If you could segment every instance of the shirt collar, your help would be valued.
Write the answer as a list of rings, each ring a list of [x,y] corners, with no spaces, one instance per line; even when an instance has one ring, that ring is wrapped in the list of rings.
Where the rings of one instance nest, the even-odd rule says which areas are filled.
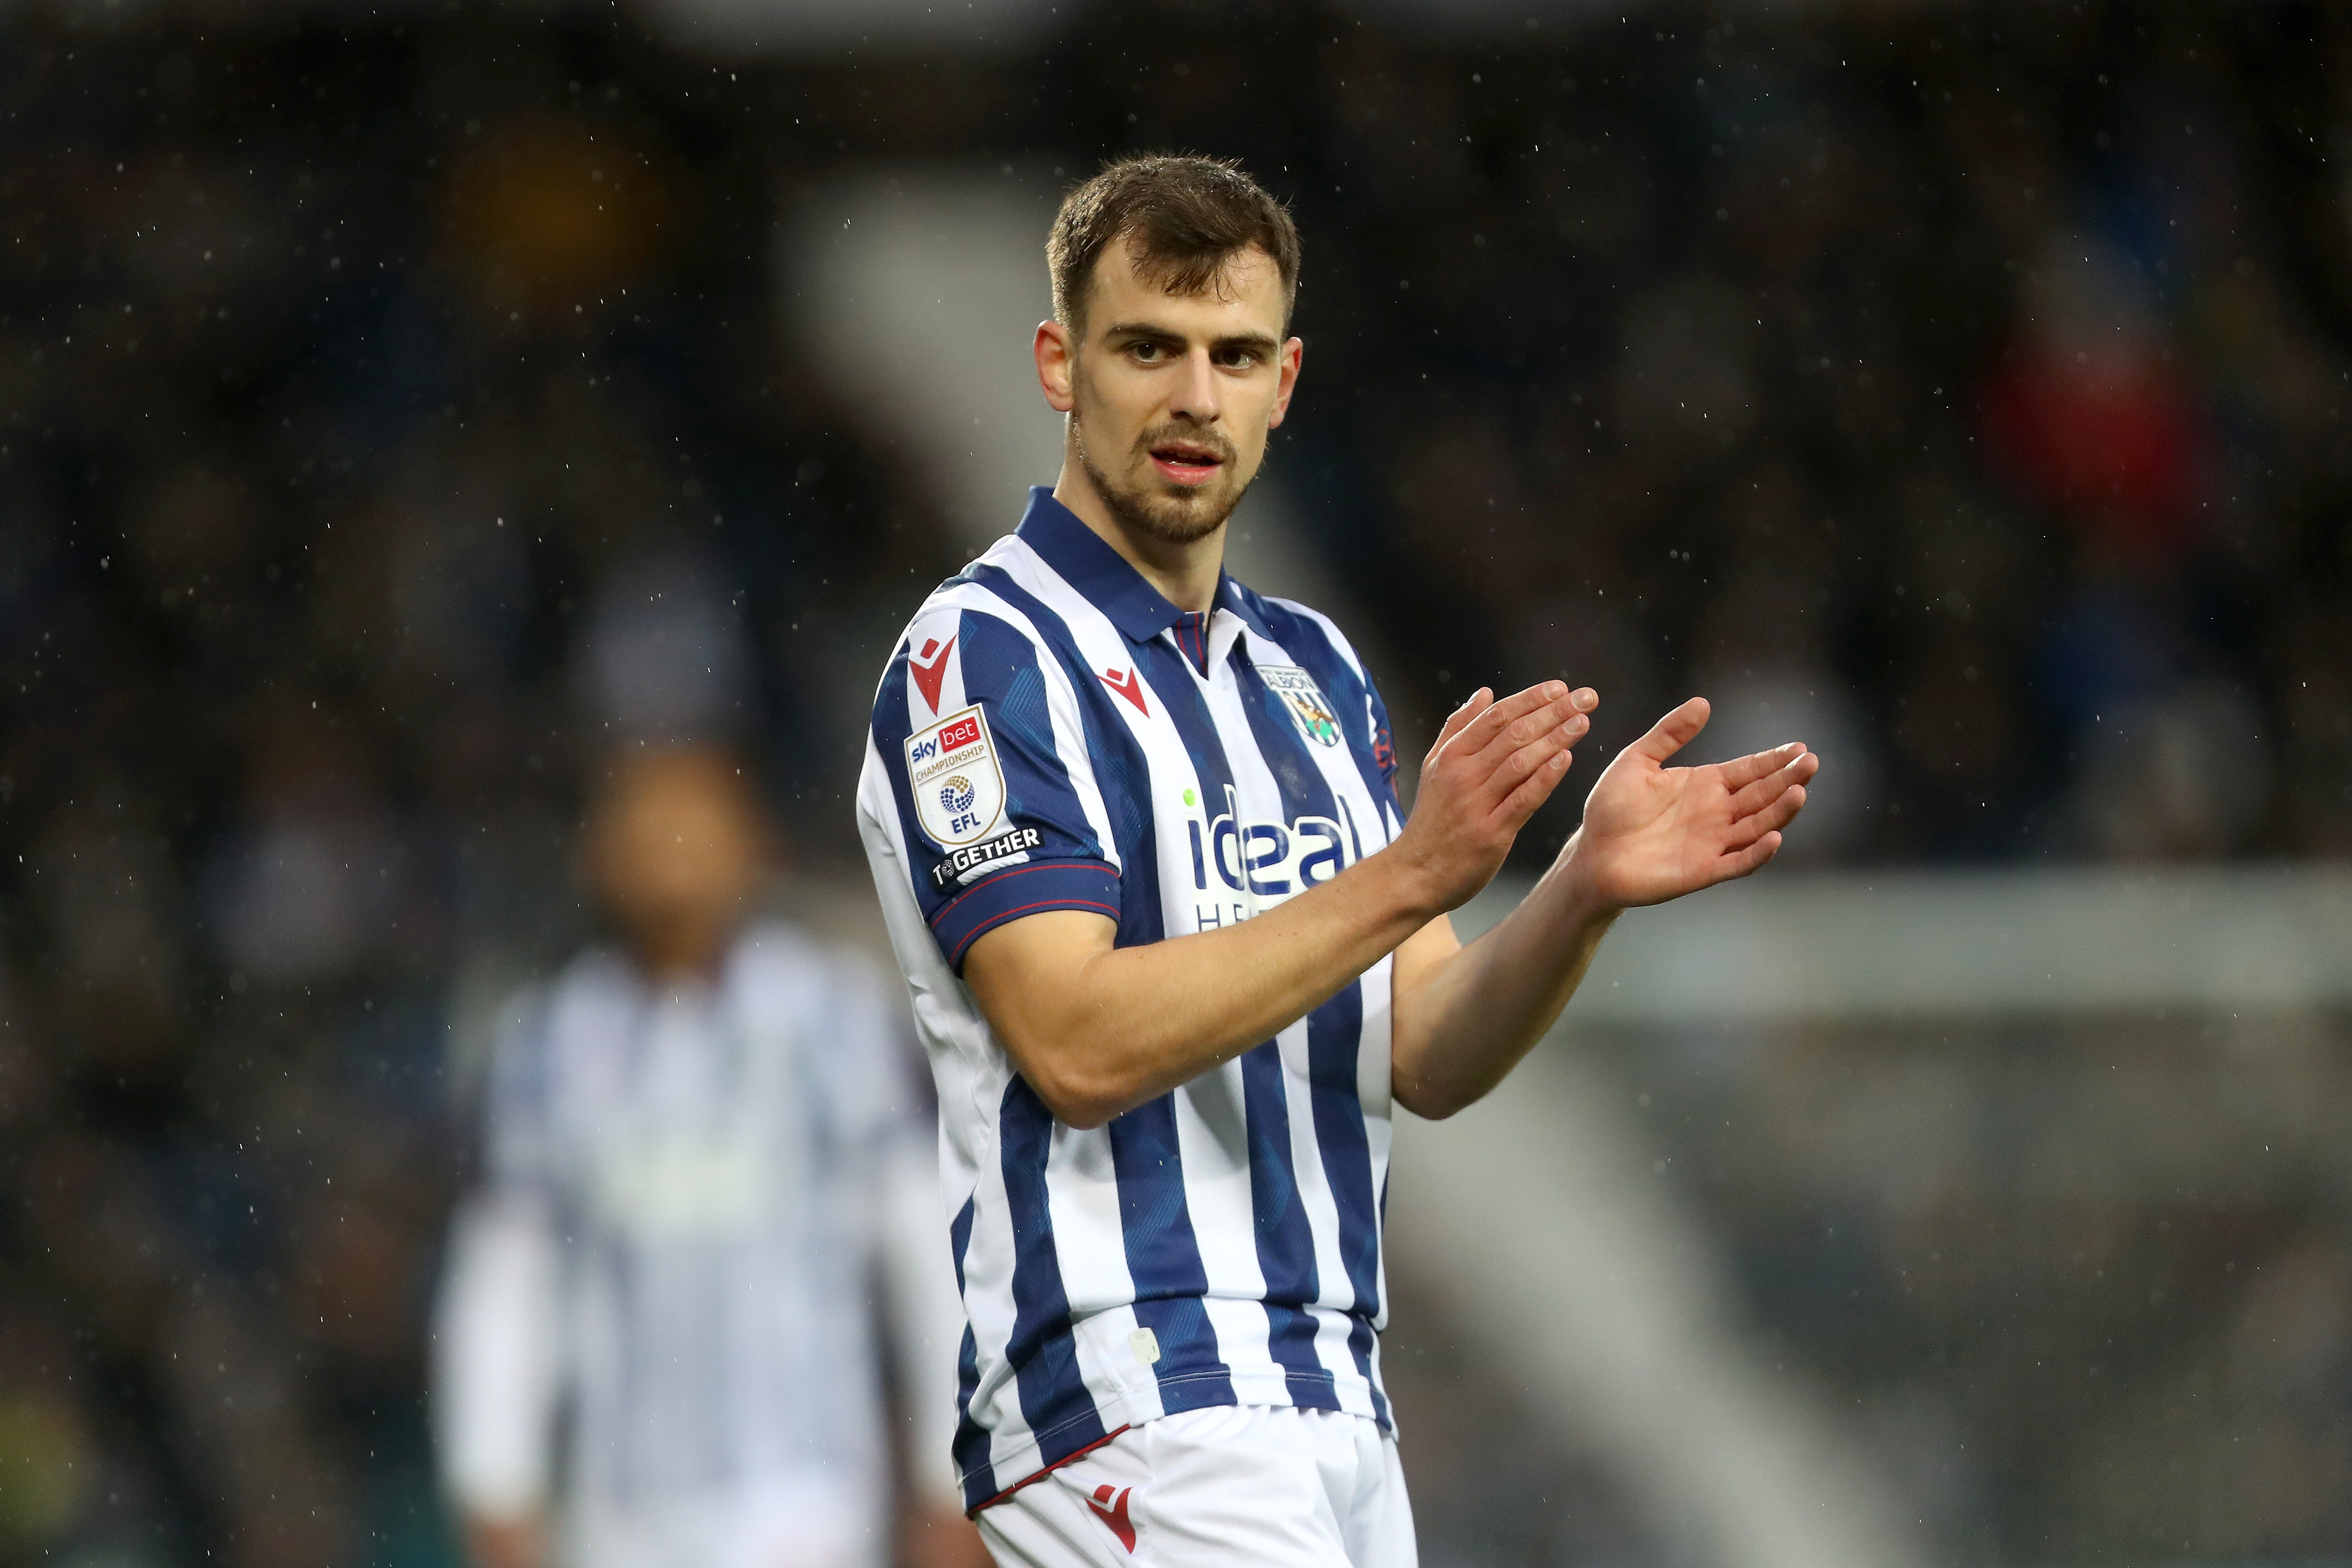
[[[1148,642],[1176,623],[1184,614],[1148,582],[1129,562],[1055,499],[1047,486],[1031,488],[1029,505],[1015,533],[1076,590],[1104,614],[1131,643]],[[1232,608],[1240,602],[1232,581],[1221,571],[1214,604],[1217,608]]]

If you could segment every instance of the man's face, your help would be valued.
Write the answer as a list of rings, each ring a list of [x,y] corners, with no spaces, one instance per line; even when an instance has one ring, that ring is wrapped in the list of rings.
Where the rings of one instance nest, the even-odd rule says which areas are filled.
[[[1079,458],[1093,485],[1119,521],[1137,534],[1173,544],[1191,543],[1223,526],[1263,462],[1269,430],[1284,417],[1302,353],[1298,340],[1283,341],[1285,300],[1278,268],[1263,251],[1252,247],[1233,258],[1210,288],[1191,295],[1170,295],[1153,275],[1140,271],[1125,243],[1113,243],[1097,260],[1068,372],[1067,408]]]
[[[593,816],[587,847],[594,889],[608,911],[639,952],[657,968],[701,966],[715,956],[767,869],[769,843],[755,802],[727,763],[711,754],[687,751],[637,762],[621,770]]]

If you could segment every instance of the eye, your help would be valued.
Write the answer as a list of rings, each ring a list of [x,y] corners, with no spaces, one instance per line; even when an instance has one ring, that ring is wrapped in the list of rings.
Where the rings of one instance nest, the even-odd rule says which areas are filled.
[[[1258,356],[1255,351],[1244,348],[1234,348],[1224,352],[1221,357],[1221,363],[1228,368],[1246,369],[1258,363]]]
[[[1128,351],[1139,363],[1148,364],[1159,363],[1166,356],[1160,345],[1146,341],[1131,343]]]

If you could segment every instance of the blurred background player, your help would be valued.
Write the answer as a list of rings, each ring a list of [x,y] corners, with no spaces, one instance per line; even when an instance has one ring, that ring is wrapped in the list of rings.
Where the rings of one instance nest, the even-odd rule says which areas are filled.
[[[776,862],[772,829],[735,758],[716,747],[677,746],[625,753],[593,794],[583,868],[614,940],[585,950],[551,984],[515,999],[488,1077],[480,1184],[458,1208],[437,1313],[436,1389],[440,1465],[478,1568],[876,1568],[891,1560],[895,1500],[903,1560],[933,1566],[978,1560],[977,1536],[959,1517],[947,1469],[952,1357],[961,1316],[941,1236],[931,1111],[904,1047],[896,1007],[858,957],[752,911]],[[889,1323],[903,1438],[891,1438],[877,1317]],[[907,1457],[904,1483],[893,1486],[892,1453]]]

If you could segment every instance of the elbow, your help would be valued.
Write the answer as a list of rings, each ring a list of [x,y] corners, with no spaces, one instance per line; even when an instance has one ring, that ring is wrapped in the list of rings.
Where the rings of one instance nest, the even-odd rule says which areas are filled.
[[[1121,1108],[1102,1101],[1091,1100],[1066,1100],[1059,1103],[1048,1100],[1047,1104],[1057,1121],[1077,1131],[1093,1131],[1105,1125],[1120,1112]]]
[[[1076,1131],[1092,1131],[1104,1125],[1130,1107],[1115,1097],[1066,1084],[1044,1085],[1030,1078],[1030,1086],[1058,1121]]]
[[[1487,1073],[1479,1063],[1461,1061],[1460,1054],[1432,1048],[1426,1037],[1415,1035],[1398,1039],[1392,1046],[1391,1059],[1391,1097],[1392,1104],[1424,1121],[1445,1121],[1481,1100],[1500,1082],[1501,1072]]]
[[[1392,1080],[1391,1096],[1393,1102],[1420,1119],[1432,1121],[1444,1121],[1474,1103],[1479,1096],[1397,1075]]]
[[[1015,1065],[1025,1083],[1058,1121],[1078,1131],[1094,1131],[1138,1103],[1130,1085],[1111,1080],[1108,1075],[1087,1070],[1083,1065],[1055,1058],[1057,1054],[1031,1050],[1012,1051]]]

